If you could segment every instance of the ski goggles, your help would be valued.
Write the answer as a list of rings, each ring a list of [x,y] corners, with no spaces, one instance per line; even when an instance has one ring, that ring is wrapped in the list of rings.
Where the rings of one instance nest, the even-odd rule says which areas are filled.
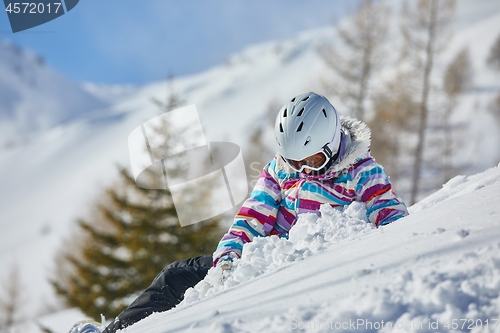
[[[306,168],[311,170],[318,171],[322,169],[326,166],[333,155],[328,143],[324,145],[322,150],[317,153],[303,159],[299,161],[283,157],[286,163],[294,170],[298,172],[302,172]]]

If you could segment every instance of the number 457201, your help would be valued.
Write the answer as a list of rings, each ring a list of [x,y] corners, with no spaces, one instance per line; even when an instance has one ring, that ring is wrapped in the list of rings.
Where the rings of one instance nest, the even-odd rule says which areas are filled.
[[[57,14],[61,6],[62,2],[47,3],[49,4],[39,3],[28,3],[24,2],[22,3],[9,3],[6,8],[6,12],[10,14],[15,13],[13,14],[25,13],[32,14],[53,13]]]

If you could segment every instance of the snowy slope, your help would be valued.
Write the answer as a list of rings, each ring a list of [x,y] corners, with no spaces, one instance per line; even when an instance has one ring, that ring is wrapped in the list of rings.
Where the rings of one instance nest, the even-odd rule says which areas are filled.
[[[50,68],[46,66],[42,58],[7,41],[0,40],[0,151],[6,148],[22,144],[37,134],[65,122],[69,122],[88,112],[97,110],[109,104],[84,90],[79,84],[72,82]]]
[[[2,282],[13,264],[17,264],[21,271],[26,297],[25,316],[33,317],[55,301],[53,292],[46,279],[56,272],[53,257],[78,216],[87,216],[89,206],[95,201],[102,188],[111,184],[116,174],[115,162],[128,167],[127,136],[134,128],[157,114],[157,110],[151,102],[151,98],[165,99],[166,84],[162,81],[142,87],[103,87],[89,82],[81,96],[91,94],[100,108],[92,112],[87,112],[92,103],[82,102],[86,109],[73,109],[68,103],[74,99],[61,90],[54,92],[48,82],[47,89],[30,96],[27,84],[15,77],[11,69],[1,65],[22,59],[13,57],[9,62],[0,62],[0,72],[9,76],[0,76],[0,110],[11,95],[8,89],[21,85],[23,103],[44,105],[56,101],[63,103],[62,109],[75,111],[67,115],[57,106],[41,118],[41,129],[48,129],[24,145],[0,151],[0,278]],[[254,126],[272,101],[282,102],[295,94],[308,90],[322,92],[320,78],[328,73],[323,62],[316,52],[316,47],[326,42],[335,42],[330,27],[302,33],[294,39],[252,46],[231,57],[227,63],[195,75],[176,78],[175,89],[190,103],[196,104],[208,141],[228,140],[245,147],[249,127]],[[494,38],[500,30],[500,3],[484,0],[487,5],[482,13],[475,7],[473,20],[462,19],[462,24],[450,44],[450,50],[458,50],[466,42],[475,53],[476,86],[489,88],[474,90],[462,98],[459,117],[472,118],[471,149],[462,156],[474,157],[476,172],[497,164],[500,157],[500,133],[486,110],[487,104],[495,92],[496,78],[484,65],[484,60]],[[5,119],[24,118],[0,112],[0,125],[9,124]],[[345,113],[335,96],[332,101],[341,112]],[[271,127],[266,134],[270,139],[270,145],[274,144]],[[12,84],[1,80],[5,77],[12,78]],[[22,332],[40,332],[35,327]],[[101,107],[101,100],[105,104],[113,101],[113,105]],[[461,5],[471,6],[469,2],[461,1]],[[248,175],[250,179],[259,175],[253,173]],[[57,315],[50,320],[58,323]],[[0,127],[0,138],[5,132]],[[37,63],[28,61],[20,65]],[[70,88],[73,83],[64,82]],[[377,231],[364,230],[369,234]],[[250,284],[256,286],[258,279]],[[348,239],[343,242],[355,242]]]
[[[158,114],[158,110],[151,101],[152,96],[158,99],[165,99],[166,83],[160,82],[137,89],[125,88],[126,96],[120,99],[114,105],[81,115],[72,121],[60,124],[41,134],[23,146],[0,152],[0,266],[5,268],[0,273],[0,278],[5,277],[13,265],[19,266],[26,287],[25,293],[29,300],[24,310],[31,317],[54,302],[53,291],[46,279],[55,274],[54,255],[78,217],[87,216],[89,205],[96,201],[102,188],[111,184],[116,174],[115,164],[129,165],[127,139],[130,132],[140,124]],[[283,99],[302,91],[314,88],[312,82],[317,76],[323,65],[316,54],[314,46],[317,40],[310,41],[307,33],[296,40],[255,46],[233,57],[228,64],[220,66],[194,76],[178,78],[175,87],[188,103],[196,104],[208,141],[231,141],[243,146],[246,142],[247,129],[265,110],[269,102],[276,96]],[[97,85],[87,84],[87,90],[101,96],[105,94]],[[282,49],[281,53],[275,53],[275,49]],[[314,66],[308,65],[314,59]],[[116,95],[124,95],[119,91]]]
[[[349,207],[343,213],[324,205],[320,219],[313,215],[302,215],[287,241],[274,237],[262,238],[244,246],[242,258],[227,278],[222,283],[220,269],[212,269],[204,280],[186,293],[186,299],[176,308],[164,313],[157,313],[122,331],[132,333],[203,332],[293,332],[302,327],[302,332],[351,331],[384,331],[410,331],[423,328],[423,331],[448,331],[446,325],[459,325],[458,331],[468,331],[472,326],[474,332],[487,331],[500,332],[500,167],[496,167],[470,177],[458,176],[450,181],[439,191],[412,207],[410,216],[390,225],[376,230],[360,218],[364,215],[361,206]]]

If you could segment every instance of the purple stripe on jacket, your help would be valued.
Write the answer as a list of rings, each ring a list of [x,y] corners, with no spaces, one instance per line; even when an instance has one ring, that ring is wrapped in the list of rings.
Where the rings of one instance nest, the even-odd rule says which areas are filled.
[[[278,184],[270,175],[266,173],[267,175],[264,179],[264,177],[258,179],[256,183],[256,187],[262,186],[263,187],[267,190],[271,191],[279,197],[281,193],[281,189]]]
[[[243,206],[240,210],[237,215],[237,217],[248,217],[257,219],[261,225],[264,225],[265,223],[268,218],[268,216],[261,213],[251,208]]]
[[[373,197],[378,196],[388,191],[392,188],[391,184],[377,184],[369,188],[364,191],[360,199],[364,202],[370,201]]]
[[[248,199],[247,200],[245,206],[249,207],[258,206],[268,211],[271,211],[276,208],[270,205],[263,203],[258,200],[254,198],[250,198]]]

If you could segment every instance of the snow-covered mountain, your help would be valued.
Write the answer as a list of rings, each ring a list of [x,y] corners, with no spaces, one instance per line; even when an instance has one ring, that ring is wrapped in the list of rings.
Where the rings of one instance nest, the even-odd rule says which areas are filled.
[[[88,112],[105,107],[108,103],[87,92],[80,85],[65,78],[50,68],[46,66],[43,59],[34,53],[23,49],[8,41],[0,41],[0,150],[24,143],[34,136],[57,125],[73,121],[80,116]]]
[[[34,317],[45,305],[54,303],[54,294],[46,279],[57,272],[53,259],[63,237],[67,237],[77,217],[84,216],[103,188],[111,183],[116,175],[115,163],[129,166],[127,139],[131,130],[159,113],[150,98],[165,99],[167,83],[159,82],[140,87],[105,87],[90,83],[83,86],[70,82],[40,63],[36,57],[5,43],[0,43],[0,139],[28,133],[31,139],[23,144],[0,150],[0,268],[0,280],[4,280],[13,265],[19,266],[26,299],[25,316]],[[305,32],[292,39],[251,46],[228,59],[227,63],[195,75],[176,78],[175,89],[190,105],[195,103],[208,141],[230,141],[245,147],[249,132],[273,101],[279,104],[298,93],[310,90],[322,92],[321,78],[330,75],[316,48],[327,43],[336,43],[331,27]],[[485,6],[463,0],[459,2],[460,22],[444,58],[450,59],[464,44],[470,47],[475,73],[475,88],[460,99],[458,116],[469,120],[471,125],[470,142],[474,143],[469,151],[462,151],[464,158],[474,158],[475,173],[496,165],[500,156],[500,136],[498,128],[487,110],[487,105],[497,91],[499,78],[484,66],[485,58],[500,29],[500,3],[484,0]],[[338,243],[346,253],[362,248],[349,248],[355,241],[349,237],[367,237],[367,244],[374,244],[380,232],[366,229],[362,235],[351,235]],[[329,248],[308,259],[300,258],[297,268],[315,264],[315,270],[322,271],[320,263],[327,255]],[[440,238],[469,228],[448,218],[449,225],[436,227],[454,231],[437,233]],[[289,278],[305,276],[300,297],[307,295],[307,284],[315,275],[292,271]],[[180,318],[191,314],[187,303],[184,310],[175,313],[178,330],[185,325]],[[213,328],[223,330],[225,324],[238,333],[239,327],[229,321],[234,317],[223,317],[224,323]],[[417,227],[401,230],[402,223],[391,227],[397,237],[408,230],[419,234]],[[73,322],[80,314],[72,311],[59,315]],[[261,286],[259,277],[248,283],[246,291]],[[221,301],[237,296],[223,290],[217,299]],[[332,101],[343,114],[347,113],[333,95]],[[491,218],[484,212],[479,210],[477,221]],[[387,259],[387,265],[396,264],[386,252],[380,258]],[[274,144],[271,127],[267,133],[270,145]],[[455,211],[458,206],[435,205]],[[424,221],[411,217],[411,226]],[[429,219],[423,209],[419,213],[422,219]],[[38,332],[37,328],[31,326],[25,332]],[[54,328],[55,332],[65,332],[66,328]],[[248,174],[250,178],[258,176],[257,172]],[[467,243],[470,237],[465,237],[461,244]],[[366,279],[377,275],[368,273]],[[48,326],[52,319],[45,317]],[[475,14],[468,20],[468,12]],[[200,304],[211,302],[201,299]],[[53,321],[61,318],[54,314]],[[278,273],[283,269],[275,265]],[[357,263],[369,265],[364,260]],[[347,273],[335,272],[345,277]],[[386,280],[377,278],[379,284]]]

